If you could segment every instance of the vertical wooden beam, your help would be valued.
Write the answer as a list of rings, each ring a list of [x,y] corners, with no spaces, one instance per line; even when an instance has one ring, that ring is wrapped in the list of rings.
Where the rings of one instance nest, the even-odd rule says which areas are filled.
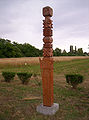
[[[43,105],[49,107],[53,105],[53,54],[52,41],[53,43],[52,34],[52,20],[49,18],[52,17],[53,13],[53,12],[52,8],[51,8],[47,6],[48,7],[44,7],[43,10],[43,15],[45,18],[45,20],[43,20],[43,37],[44,35],[43,42],[44,42],[43,47],[43,57],[42,61],[40,58],[40,64],[42,73],[42,77],[43,93]]]

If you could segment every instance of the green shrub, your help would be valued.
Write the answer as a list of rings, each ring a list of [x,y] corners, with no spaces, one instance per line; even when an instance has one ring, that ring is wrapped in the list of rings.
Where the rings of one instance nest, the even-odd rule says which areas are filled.
[[[17,73],[17,74],[19,78],[22,82],[22,84],[28,84],[29,80],[30,77],[31,79],[32,73],[28,73],[24,72],[26,73]]]
[[[14,79],[15,75],[15,73],[13,72],[2,72],[2,74],[6,82],[9,82]]]
[[[66,76],[65,74],[66,80],[66,82],[71,85],[74,89],[78,86],[77,85],[83,82],[83,76],[79,74],[67,74]]]

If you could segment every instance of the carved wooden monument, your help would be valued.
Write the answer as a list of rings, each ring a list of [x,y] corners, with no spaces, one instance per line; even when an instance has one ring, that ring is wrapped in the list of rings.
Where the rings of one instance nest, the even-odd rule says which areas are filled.
[[[43,42],[44,42],[43,47],[43,60],[40,60],[41,67],[42,71],[42,75],[43,89],[43,105],[46,106],[52,106],[53,104],[53,57],[52,59],[53,53],[52,44],[53,40],[51,36],[52,36],[52,28],[51,30],[52,26],[52,20],[49,18],[52,17],[53,13],[53,11],[50,7],[46,7],[44,8],[43,9],[43,15],[45,18],[45,20],[43,20],[43,37],[44,35]]]
[[[44,7],[43,10],[43,15],[45,18],[45,20],[43,20],[43,37],[44,35],[43,42],[44,42],[43,47],[43,57],[42,61],[40,58],[39,61],[40,59],[40,64],[42,73],[42,77],[43,93],[43,104],[37,107],[37,111],[41,113],[50,115],[55,113],[58,110],[59,106],[58,104],[54,103],[53,102],[54,98],[53,100],[53,50],[52,46],[53,48],[52,43],[53,42],[52,35],[53,35],[52,32],[52,27],[53,29],[52,24],[53,26],[52,21],[50,18],[53,16],[53,12],[52,7],[51,9],[48,5],[47,7]]]

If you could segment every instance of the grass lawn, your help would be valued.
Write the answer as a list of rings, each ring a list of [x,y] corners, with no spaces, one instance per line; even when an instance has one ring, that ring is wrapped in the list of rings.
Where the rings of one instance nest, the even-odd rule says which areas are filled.
[[[42,86],[40,69],[40,65],[37,63],[38,64],[24,65],[20,65],[16,66],[6,65],[6,64],[0,67],[0,120],[89,120],[89,59],[78,59],[80,60],[62,61],[58,62],[54,62],[54,101],[55,103],[59,103],[59,110],[55,115],[51,116],[45,116],[36,112],[36,108],[41,102],[42,104]],[[4,79],[1,74],[2,71],[24,72],[26,72],[37,73],[39,75],[36,77],[32,76],[28,85],[22,85],[20,80],[19,80],[17,76],[15,76],[15,79],[10,83],[8,83],[4,82]],[[81,85],[80,84],[76,90],[72,90],[70,86],[67,85],[65,78],[65,74],[67,74],[68,73],[78,73],[84,76],[84,81]]]

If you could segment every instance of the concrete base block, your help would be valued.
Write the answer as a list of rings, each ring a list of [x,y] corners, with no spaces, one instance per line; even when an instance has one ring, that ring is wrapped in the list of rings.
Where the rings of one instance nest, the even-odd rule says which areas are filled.
[[[54,115],[56,112],[56,110],[57,112],[59,108],[59,104],[55,103],[50,107],[44,106],[42,105],[44,104],[39,104],[41,105],[37,106],[37,112],[41,113],[45,115]]]

